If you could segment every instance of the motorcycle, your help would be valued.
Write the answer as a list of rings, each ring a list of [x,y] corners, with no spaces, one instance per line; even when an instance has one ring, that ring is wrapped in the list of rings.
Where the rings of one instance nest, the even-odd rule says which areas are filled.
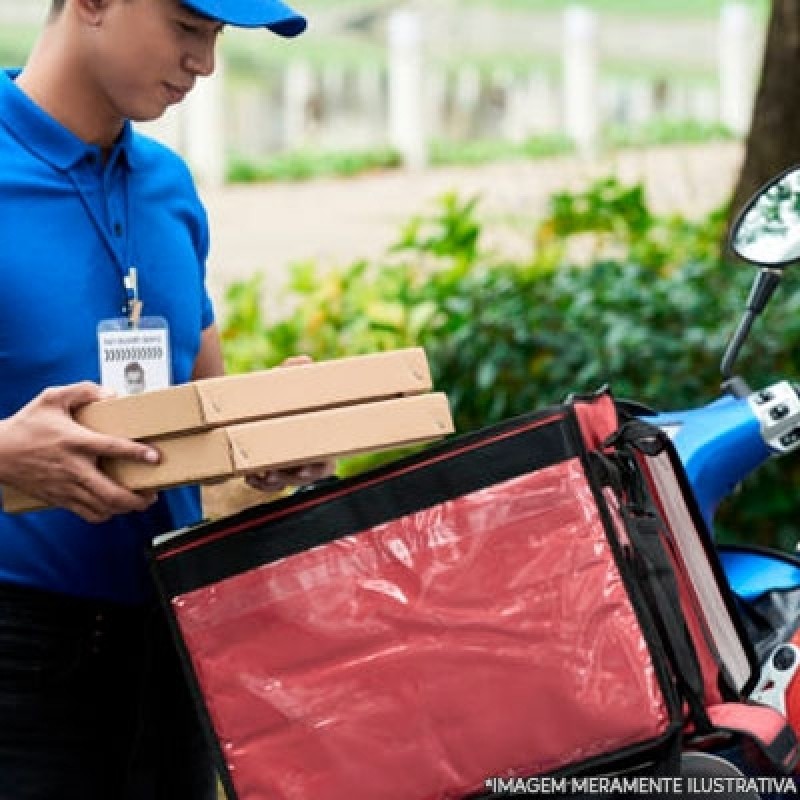
[[[800,448],[800,386],[785,379],[767,387],[752,389],[743,377],[734,373],[734,364],[756,321],[779,285],[785,268],[800,261],[800,167],[794,167],[778,176],[757,192],[739,215],[731,229],[729,247],[737,256],[759,267],[742,316],[721,361],[722,396],[700,408],[657,413],[641,410],[638,415],[663,429],[672,438],[709,530],[713,533],[714,515],[719,505],[746,478],[771,458],[787,455]],[[780,709],[798,728],[800,724],[800,647],[791,640],[800,625],[800,558],[771,549],[744,545],[716,546],[729,584],[740,603],[744,621],[762,665],[762,678],[752,697]]]

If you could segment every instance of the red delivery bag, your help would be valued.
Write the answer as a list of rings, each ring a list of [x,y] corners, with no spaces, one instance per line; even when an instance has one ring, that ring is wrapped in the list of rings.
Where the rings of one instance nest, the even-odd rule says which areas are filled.
[[[697,655],[690,628],[683,619],[674,564],[641,521],[656,519],[655,538],[670,532],[653,501],[649,511],[641,505],[658,482],[645,467],[654,432],[620,428],[617,405],[606,391],[447,441],[387,467],[160,538],[152,551],[153,573],[200,706],[229,800],[442,800],[489,795],[493,777],[579,776],[642,769],[674,774],[687,736],[700,741],[717,728],[706,706],[735,706],[755,681],[755,658],[746,642],[725,585],[718,585],[716,612],[725,615],[726,667],[706,630],[702,658]],[[778,760],[791,760],[780,717],[776,728],[761,731],[775,746]],[[715,668],[714,696],[706,703],[705,662]],[[713,560],[713,551],[700,546],[691,556]],[[701,572],[718,583],[721,574],[712,566]]]

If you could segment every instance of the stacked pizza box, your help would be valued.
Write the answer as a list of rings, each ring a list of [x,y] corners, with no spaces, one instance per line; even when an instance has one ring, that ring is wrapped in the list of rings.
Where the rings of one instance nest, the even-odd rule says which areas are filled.
[[[426,353],[420,348],[411,348],[196,381],[167,389],[100,401],[81,408],[75,418],[91,430],[152,443],[162,453],[159,465],[112,459],[101,467],[118,482],[134,490],[155,490],[209,481],[430,441],[454,431],[447,396],[433,391]],[[41,502],[7,486],[2,492],[4,510],[14,513],[43,508]]]

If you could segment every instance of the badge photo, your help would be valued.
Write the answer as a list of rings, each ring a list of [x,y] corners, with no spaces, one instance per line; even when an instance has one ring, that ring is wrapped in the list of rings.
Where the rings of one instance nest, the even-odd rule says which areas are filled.
[[[172,383],[168,324],[165,319],[158,317],[144,317],[133,327],[128,319],[122,318],[102,321],[98,327],[98,351],[101,382],[103,386],[114,391],[119,396],[134,395],[150,390],[168,388]]]

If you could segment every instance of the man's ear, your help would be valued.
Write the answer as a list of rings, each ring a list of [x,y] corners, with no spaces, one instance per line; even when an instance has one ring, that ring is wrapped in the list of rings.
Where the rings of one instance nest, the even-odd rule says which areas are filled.
[[[71,4],[76,14],[85,22],[93,26],[97,26],[101,25],[105,13],[112,4],[114,0],[71,0]]]

